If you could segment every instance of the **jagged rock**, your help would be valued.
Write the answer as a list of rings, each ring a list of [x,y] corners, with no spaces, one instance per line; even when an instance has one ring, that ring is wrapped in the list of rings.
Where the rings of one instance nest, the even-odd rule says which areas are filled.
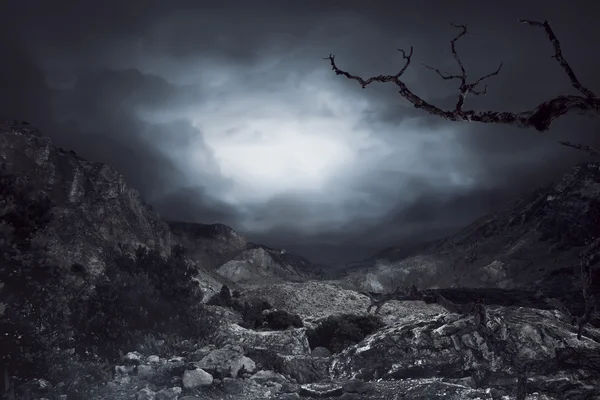
[[[160,357],[159,357],[155,355],[151,355],[146,358],[146,361],[149,363],[160,363]]]
[[[328,374],[328,369],[330,364],[330,360],[326,358],[315,358],[311,356],[282,356],[282,361],[279,373],[280,372],[294,379],[299,383],[303,384],[307,383],[316,382],[326,378]]]
[[[138,365],[136,369],[136,374],[140,379],[149,380],[152,378],[155,373],[155,370],[149,365]]]
[[[213,382],[213,376],[210,374],[199,368],[191,370],[186,370],[183,375],[182,381],[184,388],[189,389],[195,388],[201,386],[210,386]]]
[[[214,345],[208,345],[196,350],[189,356],[190,360],[195,361],[199,361],[205,357],[212,351],[216,350],[216,346]]]
[[[136,393],[136,400],[155,400],[156,396],[156,393],[148,388],[143,388]]]
[[[374,389],[372,385],[361,380],[356,378],[349,381],[343,385],[343,392],[353,393],[364,394]]]
[[[249,289],[242,293],[242,299],[264,298],[274,307],[300,316],[305,323],[321,319],[333,315],[364,313],[369,305],[369,300],[367,296],[360,294],[353,290],[347,290],[338,285],[331,282],[324,282],[310,281],[308,282],[272,284]]]
[[[251,372],[255,370],[256,366],[254,361],[244,355],[243,351],[240,347],[232,346],[226,346],[222,348],[212,351],[201,360],[194,363],[198,368],[201,368],[214,376],[221,377],[237,377],[240,370]]]
[[[383,329],[368,337],[360,343],[334,356],[330,370],[334,378],[391,379],[426,378],[438,377],[461,378],[472,376],[478,385],[507,384],[513,385],[520,368],[526,368],[528,377],[549,376],[577,368],[572,364],[564,363],[556,356],[566,349],[574,349],[585,360],[584,354],[600,354],[600,343],[588,337],[578,341],[573,327],[558,317],[558,312],[522,308],[488,307],[487,329],[494,334],[492,340],[475,331],[461,334],[464,329],[474,325],[473,318],[454,314],[442,314],[434,318],[405,324],[401,323]],[[584,391],[587,386],[600,385],[599,377],[580,377],[580,381],[571,383]]]
[[[264,370],[257,372],[248,379],[250,379],[260,384],[266,384],[269,382],[273,382],[281,384],[287,383],[288,381],[284,376],[276,372],[268,370]]]
[[[296,383],[286,382],[287,383],[283,383],[281,389],[280,389],[282,393],[295,393],[299,392],[300,388],[300,385]]]
[[[343,391],[342,387],[338,384],[334,383],[314,383],[302,385],[298,394],[302,397],[315,397],[319,398],[330,397],[337,397],[342,395]]]
[[[233,395],[237,394],[241,394],[244,390],[243,383],[241,380],[232,378],[224,378],[222,382],[223,391],[228,394]]]
[[[296,400],[300,399],[300,395],[297,393],[283,393],[274,398],[277,400]]]
[[[332,354],[330,350],[324,347],[320,347],[320,346],[314,348],[311,353],[313,357],[324,357],[326,358],[331,357]]]
[[[135,366],[133,365],[128,365],[126,366],[122,365],[118,365],[120,366],[115,366],[115,374],[118,375],[128,375],[133,373],[135,369]]]
[[[221,224],[208,224],[184,222],[175,222],[171,221],[167,223],[171,229],[174,241],[186,248],[188,257],[202,265],[206,269],[213,270],[234,257],[246,248],[247,243],[244,237],[240,235],[228,226]]]
[[[244,328],[236,324],[231,324],[222,332],[217,340],[223,345],[230,344],[237,344],[247,349],[256,348],[268,348],[280,354],[297,355],[301,355],[310,354],[310,348],[306,334],[306,328],[289,329],[284,331],[256,331]]]
[[[132,250],[142,245],[168,255],[171,250],[171,235],[168,225],[160,220],[159,216],[143,203],[137,191],[128,186],[121,175],[107,165],[88,161],[53,146],[50,139],[31,129],[27,130],[5,123],[0,125],[0,154],[6,166],[5,173],[26,177],[27,181],[40,192],[48,193],[56,205],[53,219],[46,228],[36,233],[36,238],[48,243],[48,255],[61,264],[78,264],[84,267],[91,277],[99,276],[104,268],[105,255],[118,251],[118,243],[124,243]]]
[[[141,362],[142,355],[138,352],[129,352],[124,356],[123,360],[124,364],[129,365],[139,365]]]
[[[262,247],[245,250],[233,259],[225,263],[217,269],[217,273],[234,282],[246,284],[259,284],[267,282],[280,281],[296,281],[309,279],[307,275],[290,264],[280,264],[273,258],[271,253]]]
[[[182,392],[182,389],[179,387],[172,387],[170,388],[166,388],[161,390],[156,393],[155,400],[177,400],[179,396]]]

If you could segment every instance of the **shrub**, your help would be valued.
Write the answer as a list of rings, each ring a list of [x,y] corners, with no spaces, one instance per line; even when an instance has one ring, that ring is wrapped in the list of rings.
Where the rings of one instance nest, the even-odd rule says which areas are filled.
[[[243,302],[235,298],[232,302],[232,308],[237,311],[242,315],[242,323],[240,325],[248,329],[257,329],[262,327],[265,321],[265,317],[262,311],[273,308],[269,302],[263,299],[253,299]]]
[[[350,314],[335,316],[331,316],[322,321],[316,328],[307,330],[308,339],[311,348],[320,347],[324,347],[330,350],[334,353],[337,353],[348,347],[361,341],[367,336],[384,325],[378,316],[372,315],[367,315],[363,316]]]
[[[267,323],[266,327],[270,329],[277,330],[284,330],[291,326],[294,327],[303,327],[303,322],[299,315],[290,313],[286,311],[282,310],[276,310],[266,314],[265,319]]]
[[[77,310],[73,317],[73,325],[80,334],[79,349],[84,352],[92,346],[103,356],[114,356],[117,350],[129,347],[141,341],[146,334],[179,335],[184,338],[202,338],[210,335],[213,324],[206,322],[212,317],[200,302],[201,294],[198,284],[191,279],[194,272],[187,265],[181,255],[172,256],[164,260],[156,250],[147,250],[139,248],[136,253],[136,257],[132,258],[124,254],[120,255],[115,262],[108,265],[106,271],[106,280],[97,284],[93,295],[86,301],[73,303],[72,307]],[[96,343],[102,343],[102,349],[96,347]]]
[[[215,294],[208,300],[207,305],[213,305],[227,307],[232,307],[232,297],[230,289],[227,285],[222,285],[220,292]]]

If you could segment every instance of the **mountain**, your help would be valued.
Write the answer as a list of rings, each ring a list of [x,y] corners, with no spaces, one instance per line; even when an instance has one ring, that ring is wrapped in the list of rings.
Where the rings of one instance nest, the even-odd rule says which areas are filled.
[[[196,261],[205,268],[213,270],[229,260],[236,256],[246,248],[247,244],[246,239],[233,230],[231,227],[221,224],[209,224],[169,221],[168,224],[170,228],[175,242],[186,248],[188,256]]]
[[[577,261],[577,254],[598,232],[599,164],[577,166],[557,184],[538,190],[501,213],[488,216],[455,235],[419,248],[389,248],[354,266],[346,280],[334,280],[322,266],[286,251],[250,242],[226,225],[163,221],[110,166],[86,161],[73,152],[54,147],[51,141],[25,122],[9,121],[0,124],[0,329],[3,333],[0,349],[0,397],[8,399],[61,399],[284,400],[304,398],[439,400],[520,398],[525,399],[599,399],[600,335],[597,325],[574,326],[567,313],[537,294],[534,285],[557,290],[576,286],[575,275],[565,264]],[[421,286],[404,297],[374,296],[359,292],[353,284],[385,287],[413,281]],[[578,301],[565,303],[577,316],[582,313],[581,290]],[[471,288],[437,289],[432,287],[469,285]]]
[[[230,227],[222,224],[208,224],[185,222],[168,222],[175,242],[186,248],[188,256],[206,269],[214,271],[227,280],[236,284],[250,284],[269,283],[287,281],[301,281],[323,277],[326,273],[326,267],[315,264],[301,256],[290,253],[283,249],[276,249],[260,244],[249,242]]]
[[[453,235],[409,252],[401,247],[388,249],[371,258],[355,265],[346,278],[369,290],[380,291],[399,285],[417,285],[424,288],[463,287],[534,288],[552,292],[574,290],[580,285],[578,269],[580,252],[594,239],[600,236],[600,162],[576,165],[557,182],[539,188],[515,201],[502,211],[485,216]]]
[[[37,232],[36,238],[45,242],[48,248],[48,255],[61,264],[68,266],[75,264],[83,265],[93,277],[102,274],[107,258],[119,250],[119,245],[123,244],[131,251],[139,246],[156,250],[164,255],[170,254],[172,243],[169,227],[149,205],[145,204],[136,190],[128,186],[122,175],[107,165],[88,161],[78,156],[74,152],[54,147],[50,139],[25,122],[13,121],[0,122],[0,155],[3,167],[2,174],[15,177],[17,181],[28,185],[31,191],[47,197],[52,204],[52,219],[44,230]],[[12,193],[2,193],[4,197]]]

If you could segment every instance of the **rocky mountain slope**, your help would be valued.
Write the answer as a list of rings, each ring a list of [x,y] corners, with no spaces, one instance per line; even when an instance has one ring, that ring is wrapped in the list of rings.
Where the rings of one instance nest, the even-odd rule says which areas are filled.
[[[555,183],[538,189],[516,201],[503,211],[486,216],[457,233],[443,240],[432,243],[409,255],[402,249],[389,249],[378,256],[354,266],[347,279],[368,290],[385,291],[397,284],[408,285],[415,284],[421,287],[462,287],[537,288],[546,291],[571,291],[580,285],[577,267],[581,250],[600,234],[600,163],[587,163],[576,166]]]
[[[165,256],[170,254],[173,246],[178,244],[186,248],[186,256],[197,268],[201,285],[208,297],[224,283],[234,286],[236,282],[254,281],[259,277],[263,280],[302,280],[315,276],[319,268],[300,256],[287,254],[283,251],[247,242],[245,238],[226,225],[162,221],[157,213],[141,199],[138,192],[126,184],[122,175],[106,164],[90,162],[78,156],[74,152],[54,147],[50,139],[26,122],[6,121],[0,123],[0,159],[3,164],[3,174],[18,177],[35,191],[48,197],[53,204],[51,224],[37,234],[37,239],[48,245],[47,254],[56,262],[68,267],[74,264],[83,265],[92,276],[101,276],[107,259],[124,249],[131,254],[140,246],[158,251]]]
[[[106,258],[119,249],[119,244],[123,244],[132,251],[140,245],[160,252],[165,255],[170,254],[172,243],[170,229],[152,209],[143,202],[137,191],[126,184],[121,174],[104,164],[90,162],[79,157],[73,152],[54,147],[50,139],[28,124],[14,121],[0,122],[0,160],[3,166],[2,174],[15,176],[17,180],[27,183],[33,191],[47,196],[53,204],[53,218],[45,229],[37,233],[37,238],[48,246],[48,254],[57,262],[68,267],[76,263],[84,266],[91,275],[102,274]],[[10,193],[1,193],[6,197]]]
[[[303,281],[323,277],[327,272],[327,267],[315,264],[301,256],[289,253],[283,249],[276,249],[263,245],[250,242],[231,228],[222,224],[209,224],[182,222],[169,222],[174,241],[188,249],[187,255],[204,268],[215,272],[228,281],[236,284],[253,285],[287,281]]]
[[[320,267],[284,251],[250,243],[227,226],[163,222],[109,166],[85,161],[71,152],[54,148],[48,139],[26,124],[11,122],[0,125],[0,155],[2,159],[0,253],[0,276],[0,329],[10,328],[0,347],[0,397],[10,400],[33,399],[147,400],[254,399],[290,400],[304,398],[374,399],[600,400],[600,329],[586,324],[580,333],[565,312],[557,309],[528,284],[543,283],[546,295],[555,295],[579,315],[582,311],[581,290],[577,299],[559,295],[565,286],[562,261],[575,259],[574,254],[598,232],[595,201],[598,165],[579,166],[560,184],[541,190],[508,211],[482,220],[447,240],[430,245],[422,255],[395,259],[393,249],[385,252],[388,261],[360,268],[346,281],[320,279]],[[427,287],[444,286],[450,277],[457,277],[454,286],[491,286],[487,288],[428,289],[407,297],[378,298],[352,289],[370,282],[367,288],[411,282]],[[68,274],[55,274],[54,264],[37,265],[37,260],[28,257],[39,244]],[[50,198],[52,217],[34,224],[41,203],[24,204],[37,194]],[[13,363],[15,354],[32,368],[32,356],[47,375],[33,375]],[[220,293],[206,306],[196,283],[207,293]],[[14,189],[29,184],[29,194]],[[221,284],[238,285],[233,293]],[[27,224],[28,236],[22,234],[20,224]],[[155,252],[135,251],[139,245]],[[50,270],[52,274],[39,273],[40,266]],[[384,263],[398,274],[387,274]],[[526,286],[511,290],[496,287]],[[540,263],[551,263],[540,272]],[[159,255],[171,255],[165,263]],[[85,287],[87,292],[67,289]]]

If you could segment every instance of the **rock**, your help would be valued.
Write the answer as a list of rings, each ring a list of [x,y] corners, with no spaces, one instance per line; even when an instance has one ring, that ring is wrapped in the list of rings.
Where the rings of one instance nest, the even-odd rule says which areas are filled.
[[[302,385],[298,394],[302,397],[315,397],[319,398],[330,397],[337,397],[342,395],[343,391],[342,387],[338,384],[334,383],[314,383]]]
[[[155,400],[156,396],[155,392],[147,388],[143,388],[136,393],[136,400]]]
[[[119,366],[115,366],[115,374],[118,375],[127,375],[132,374],[135,370],[135,366],[133,365],[126,365],[128,366],[122,365],[117,365]]]
[[[123,361],[124,365],[139,365],[141,362],[142,355],[138,352],[129,352],[124,356]]]
[[[244,328],[236,324],[230,324],[224,331],[220,333],[218,340],[222,346],[232,344],[243,346],[245,349],[258,348],[267,348],[280,354],[293,355],[306,355],[311,353],[306,334],[306,328],[293,329],[282,331],[256,331]]]
[[[330,350],[324,347],[320,347],[320,346],[314,348],[311,353],[313,357],[324,357],[326,358],[331,356],[332,355]]]
[[[275,382],[281,384],[289,382],[284,376],[276,372],[272,371],[266,371],[262,370],[264,371],[259,371],[253,375],[248,379],[250,379],[260,384],[265,384],[268,382]]]
[[[170,388],[161,390],[158,392],[156,394],[155,400],[177,400],[179,396],[182,392],[182,389],[179,387],[172,387]]]
[[[364,394],[374,389],[371,384],[366,383],[360,379],[354,378],[349,381],[343,385],[343,391],[349,393],[353,393]]]
[[[281,356],[282,361],[279,372],[285,375],[289,375],[293,379],[302,384],[320,381],[328,377],[328,369],[331,361],[327,358],[317,358],[310,356]]]
[[[240,394],[243,392],[243,384],[241,380],[232,378],[224,378],[222,382],[222,386],[223,390],[225,393],[233,395]]]
[[[23,177],[37,191],[49,194],[55,205],[52,213],[58,217],[52,219],[46,228],[36,233],[34,238],[48,244],[48,256],[62,265],[83,265],[92,286],[96,278],[101,277],[104,270],[106,255],[119,250],[119,242],[132,251],[141,244],[166,255],[171,253],[171,234],[168,225],[161,220],[158,214],[145,204],[136,190],[128,186],[121,174],[105,164],[89,161],[53,146],[51,139],[31,130],[24,130],[10,123],[0,123],[0,153],[6,162],[6,173]],[[74,279],[72,285],[79,281]]]
[[[570,373],[576,364],[592,366],[600,356],[600,343],[590,339],[577,340],[572,326],[563,320],[553,311],[524,308],[488,307],[486,329],[487,333],[485,337],[478,331],[464,331],[474,325],[473,318],[456,314],[441,314],[434,318],[408,323],[401,323],[384,328],[355,345],[334,356],[330,370],[334,379],[349,379],[356,377],[366,380],[385,379],[460,378],[471,376],[479,388],[483,385],[502,386],[513,385],[519,369],[526,367],[529,380],[546,380],[546,390],[559,391],[558,376],[569,376],[574,390],[592,394],[589,387],[600,387],[600,380],[591,373],[575,376]],[[587,334],[596,335],[591,328]]]
[[[237,377],[239,372],[243,369],[244,372],[254,372],[256,366],[253,360],[243,355],[243,352],[241,348],[234,346],[226,346],[226,347],[212,351],[200,361],[195,363],[196,366],[208,372],[214,376],[221,377]]]
[[[148,380],[152,378],[154,376],[155,372],[153,368],[149,365],[138,365],[136,369],[137,376],[141,379]]]
[[[205,346],[201,348],[196,350],[189,356],[190,360],[195,361],[199,361],[203,359],[205,357],[212,351],[216,350],[216,346],[212,345],[208,345],[210,346]]]
[[[300,385],[295,383],[287,383],[287,382],[282,384],[281,389],[280,389],[282,393],[296,393],[300,391]]]
[[[356,393],[344,392],[339,398],[339,400],[361,400],[363,397],[363,395]]]
[[[187,249],[187,256],[209,270],[213,270],[234,257],[246,248],[247,243],[244,237],[239,234],[230,227],[222,224],[208,224],[185,222],[168,222],[174,241]]]
[[[155,355],[151,355],[146,358],[146,361],[149,363],[160,363],[160,359],[159,357]]]
[[[296,400],[300,399],[300,395],[297,393],[282,393],[275,398],[278,400]]]
[[[188,389],[192,389],[201,386],[209,386],[213,383],[213,379],[212,375],[199,368],[191,370],[187,370],[184,372],[182,380],[184,388]]]
[[[178,356],[174,356],[176,357],[171,357],[169,360],[170,363],[179,363],[185,361],[184,357]]]
[[[304,258],[299,256],[294,256],[287,253],[283,253],[278,249],[273,249],[260,245],[256,245],[252,248],[246,249],[238,254],[231,260],[226,262],[217,269],[218,273],[233,282],[247,284],[260,284],[271,283],[275,281],[293,281],[306,280],[317,275],[321,272],[320,268]]]

